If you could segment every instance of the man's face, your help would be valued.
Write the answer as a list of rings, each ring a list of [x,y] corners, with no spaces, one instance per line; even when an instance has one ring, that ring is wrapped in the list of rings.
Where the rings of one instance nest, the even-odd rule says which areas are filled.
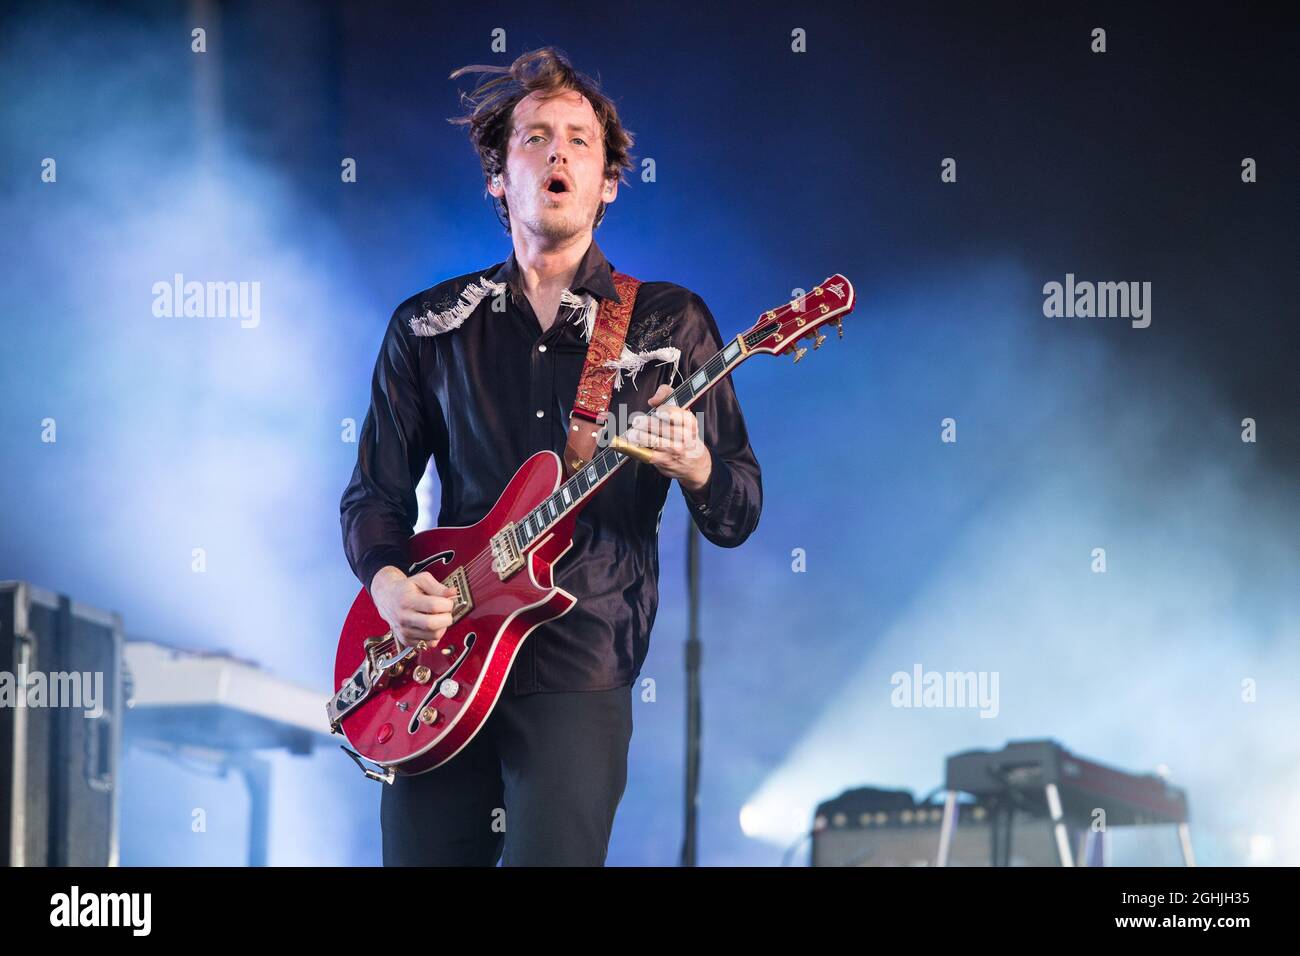
[[[503,181],[498,185],[489,183],[489,193],[499,198],[506,197],[513,232],[518,227],[548,241],[566,240],[591,229],[600,203],[613,201],[617,192],[617,179],[605,180],[604,144],[595,113],[588,100],[578,91],[567,91],[544,100],[535,92],[522,100],[513,108],[513,127],[508,138],[506,165]]]

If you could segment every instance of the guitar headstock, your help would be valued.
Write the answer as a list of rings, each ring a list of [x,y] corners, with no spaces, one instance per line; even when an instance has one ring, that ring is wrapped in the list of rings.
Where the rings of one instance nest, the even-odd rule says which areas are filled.
[[[819,348],[827,336],[820,328],[832,322],[837,326],[839,337],[843,337],[842,318],[854,308],[855,294],[852,284],[840,273],[826,279],[804,295],[762,314],[759,319],[743,336],[747,353],[764,352],[776,355],[794,351],[796,363],[808,352],[806,348],[797,346],[800,339],[814,337],[814,349]]]

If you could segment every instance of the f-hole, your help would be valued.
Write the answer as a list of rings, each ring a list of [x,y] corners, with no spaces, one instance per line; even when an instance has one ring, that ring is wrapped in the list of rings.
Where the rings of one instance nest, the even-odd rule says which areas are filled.
[[[452,561],[455,553],[454,550],[446,550],[421,560],[411,565],[407,576],[412,576],[425,570],[433,563],[437,561],[442,561],[449,566]]]
[[[466,659],[476,640],[476,635],[473,631],[465,636],[463,649],[448,669],[434,681],[425,697],[417,708],[408,726],[408,733],[414,734],[419,728],[419,715],[425,707],[429,706],[438,693],[444,681],[452,677]]]

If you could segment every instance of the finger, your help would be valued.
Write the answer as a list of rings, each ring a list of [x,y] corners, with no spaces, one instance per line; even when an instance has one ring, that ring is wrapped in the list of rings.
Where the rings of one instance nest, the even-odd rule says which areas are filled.
[[[452,622],[450,613],[424,614],[411,613],[402,616],[402,626],[406,631],[418,634],[424,637],[433,636],[435,631],[444,630],[450,626]]]
[[[668,441],[662,436],[649,432],[644,432],[639,428],[633,428],[628,434],[628,441],[641,446],[644,449],[659,449],[668,445]]]
[[[452,594],[454,590],[442,584],[429,571],[423,571],[409,579],[424,593],[436,596],[446,596]]]
[[[693,439],[697,437],[699,432],[698,421],[695,415],[687,413],[683,418],[681,423],[689,437]]]
[[[682,452],[686,450],[688,439],[687,429],[682,426],[672,426],[667,423],[660,423],[656,430],[652,425],[650,431],[635,429],[629,432],[629,440],[646,447],[657,448]]]
[[[412,612],[428,614],[433,613],[450,613],[456,604],[453,596],[437,596],[420,593],[411,597],[405,604],[405,609]]]
[[[673,409],[678,413],[672,417],[671,422],[661,422],[658,431],[660,435],[671,439],[674,445],[684,449],[688,448],[698,437],[698,423],[696,417],[689,412],[678,409]]]
[[[665,384],[660,386],[649,400],[649,404],[653,407],[659,405],[669,397],[673,391],[669,385]]]
[[[683,424],[676,424],[671,421],[649,417],[636,429],[642,433],[659,437],[659,443],[651,447],[658,447],[663,446],[674,440],[684,439],[687,427]]]
[[[674,424],[680,424],[687,418],[694,418],[693,414],[688,411],[677,406],[665,406],[654,410],[650,417],[657,420]]]
[[[405,648],[413,646],[420,641],[428,641],[429,635],[425,632],[416,630],[408,626],[398,626],[393,628],[392,632],[400,648]]]
[[[693,432],[688,422],[684,420],[670,425],[666,424],[660,434],[670,439],[676,444],[684,445],[692,436]]]
[[[688,459],[694,459],[706,453],[707,447],[702,439],[696,434],[690,437],[684,444],[683,455]]]

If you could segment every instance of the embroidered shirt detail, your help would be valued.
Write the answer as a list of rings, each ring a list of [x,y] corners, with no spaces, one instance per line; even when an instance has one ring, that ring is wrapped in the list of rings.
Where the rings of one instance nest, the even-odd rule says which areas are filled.
[[[671,317],[656,309],[630,329],[627,338],[627,346],[633,352],[653,351],[669,344],[670,332],[674,323]]]
[[[656,310],[637,323],[628,333],[627,342],[618,360],[605,362],[603,367],[615,369],[614,390],[621,389],[623,373],[629,373],[634,388],[637,373],[652,360],[663,364],[671,363],[673,368],[669,383],[674,384],[679,371],[680,350],[669,345],[669,333],[673,323],[672,318]]]
[[[468,285],[460,292],[459,300],[452,307],[436,312],[430,309],[422,315],[412,317],[408,322],[412,331],[416,336],[433,336],[456,329],[468,318],[486,296],[502,294],[508,286],[503,282],[494,282],[481,275],[479,281]]]
[[[622,385],[622,377],[625,372],[630,373],[632,386],[635,387],[635,379],[638,372],[651,361],[658,361],[661,365],[671,363],[673,367],[670,383],[678,373],[678,364],[680,357],[680,350],[674,347],[668,346],[650,351],[633,352],[625,346],[619,359],[606,361],[601,367],[615,369],[614,390],[619,390]]]

